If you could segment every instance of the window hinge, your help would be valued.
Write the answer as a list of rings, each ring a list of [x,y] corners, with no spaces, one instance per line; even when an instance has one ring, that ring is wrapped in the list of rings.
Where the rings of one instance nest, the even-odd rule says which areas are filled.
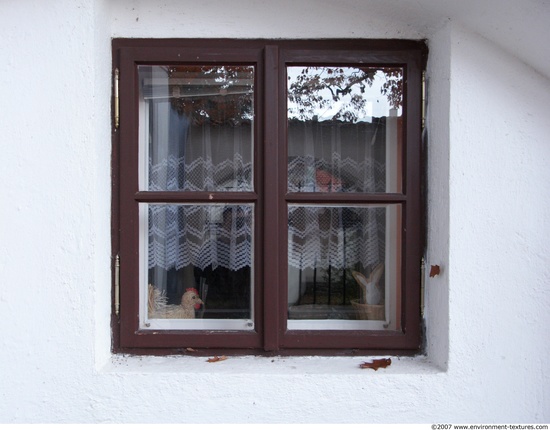
[[[426,258],[422,257],[421,262],[421,286],[420,291],[420,308],[421,316],[423,319],[424,315],[424,311],[425,303],[424,305],[425,287],[425,259]]]
[[[426,117],[426,72],[422,70],[422,74],[421,103],[422,103],[421,110],[421,121],[422,129],[423,131],[425,127]]]
[[[114,302],[115,314],[118,318],[120,311],[120,258],[118,254],[117,254],[115,258],[115,272],[114,277],[115,297]]]
[[[114,126],[115,130],[119,128],[119,123],[120,119],[119,114],[119,69],[115,67],[114,76],[114,80],[113,84],[114,88]]]

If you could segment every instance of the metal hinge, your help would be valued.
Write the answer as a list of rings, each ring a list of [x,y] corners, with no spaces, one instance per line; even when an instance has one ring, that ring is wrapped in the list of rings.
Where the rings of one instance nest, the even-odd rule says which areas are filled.
[[[422,70],[422,78],[421,99],[421,118],[422,130],[424,130],[426,121],[426,72]]]
[[[424,257],[422,257],[421,262],[421,273],[420,304],[420,309],[422,319],[424,316],[424,310],[425,306],[424,302],[425,290],[425,266],[426,266]]]
[[[118,254],[117,254],[115,258],[115,268],[114,281],[115,292],[114,304],[115,314],[118,318],[120,311],[120,258]]]
[[[114,74],[114,80],[113,84],[114,94],[114,108],[113,106],[114,112],[114,126],[115,130],[119,128],[120,117],[119,112],[119,69],[115,67]]]

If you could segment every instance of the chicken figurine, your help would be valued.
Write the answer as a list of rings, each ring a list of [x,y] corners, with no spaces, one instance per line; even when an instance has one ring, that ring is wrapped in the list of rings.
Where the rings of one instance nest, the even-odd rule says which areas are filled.
[[[195,319],[195,309],[200,309],[201,305],[205,303],[200,299],[198,291],[194,288],[187,288],[182,297],[180,305],[168,304],[166,295],[149,283],[148,292],[148,317],[151,319]]]

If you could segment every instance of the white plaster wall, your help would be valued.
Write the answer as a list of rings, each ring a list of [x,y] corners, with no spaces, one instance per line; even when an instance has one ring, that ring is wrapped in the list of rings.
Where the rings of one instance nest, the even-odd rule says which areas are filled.
[[[548,365],[550,348],[547,338],[550,273],[549,217],[550,149],[549,139],[550,81],[513,55],[441,14],[431,25],[406,19],[410,8],[383,7],[379,1],[224,1],[182,2],[64,0],[50,1],[0,2],[1,161],[0,178],[0,314],[4,326],[0,338],[0,422],[550,422],[550,379]],[[431,49],[429,66],[428,215],[428,264],[440,264],[442,276],[427,280],[427,357],[395,358],[390,368],[376,372],[357,369],[361,358],[267,358],[241,357],[210,365],[200,358],[110,356],[110,37],[428,37]]]
[[[548,337],[550,294],[549,210],[550,158],[550,122],[546,119],[550,106],[550,81],[486,41],[472,34],[456,31],[453,38],[451,55],[450,156],[450,218],[449,281],[450,330],[449,370],[461,371],[463,381],[469,388],[463,392],[471,399],[473,390],[478,391],[478,401],[504,392],[498,406],[502,411],[527,410],[531,401],[540,395],[540,414],[532,412],[532,418],[549,420],[549,348]]]

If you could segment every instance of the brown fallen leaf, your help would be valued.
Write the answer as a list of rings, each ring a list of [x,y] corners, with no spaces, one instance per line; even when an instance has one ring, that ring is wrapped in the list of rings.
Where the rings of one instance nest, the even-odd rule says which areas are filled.
[[[440,274],[440,266],[438,265],[431,265],[431,267],[429,277],[434,277]]]
[[[220,356],[215,356],[211,358],[210,358],[206,361],[210,363],[217,362],[227,360],[228,357],[224,355]]]
[[[371,362],[366,362],[362,363],[359,367],[363,369],[366,368],[370,368],[376,371],[380,368],[385,368],[391,365],[391,359],[387,358],[382,358],[384,359],[376,359]]]

